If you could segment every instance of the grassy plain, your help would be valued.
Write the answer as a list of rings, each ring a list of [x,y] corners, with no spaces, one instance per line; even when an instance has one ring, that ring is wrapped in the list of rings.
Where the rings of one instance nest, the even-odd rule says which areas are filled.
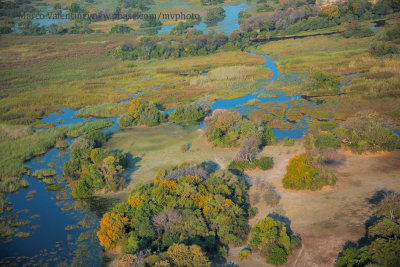
[[[217,68],[237,66],[257,66],[263,64],[263,59],[240,51],[221,53],[206,56],[164,60],[160,62],[156,60],[142,61],[121,61],[108,56],[106,52],[118,46],[130,37],[125,35],[115,34],[92,34],[90,35],[37,36],[1,36],[0,49],[0,78],[1,98],[0,102],[1,120],[13,123],[23,123],[28,124],[54,111],[59,107],[70,107],[74,108],[120,101],[129,98],[131,93],[141,91],[161,85],[157,90],[144,92],[144,97],[162,104],[169,108],[182,100],[192,100],[202,96],[213,99],[228,95],[232,97],[244,94],[249,90],[257,79],[268,78],[269,71],[255,68],[247,76],[228,80],[224,83],[220,80],[203,85],[191,85],[190,80],[198,78],[199,73]],[[251,82],[244,82],[246,78]]]
[[[173,165],[179,164],[185,161],[201,163],[211,161],[219,165],[220,168],[225,168],[233,159],[238,149],[236,148],[219,148],[213,147],[206,139],[203,130],[184,128],[178,125],[171,124],[154,127],[138,127],[126,129],[114,134],[110,140],[106,143],[105,147],[111,150],[115,149],[130,154],[132,158],[131,163],[125,174],[130,181],[128,188],[123,192],[122,197],[126,197],[125,192],[129,192],[132,188],[142,184],[151,183],[158,169]],[[186,153],[182,147],[187,144],[190,144],[190,148]]]
[[[372,110],[391,118],[395,124],[400,125],[400,103],[398,99],[400,83],[400,60],[399,56],[380,58],[371,56],[368,52],[369,44],[377,37],[355,38],[344,38],[340,33],[336,35],[308,37],[301,39],[290,39],[273,42],[258,46],[255,50],[256,53],[266,54],[275,59],[282,78],[272,85],[272,89],[284,91],[291,95],[299,94],[310,95],[314,93],[305,91],[305,84],[308,74],[319,71],[334,74],[341,77],[342,88],[341,95],[313,98],[313,101],[323,101],[317,106],[302,106],[302,113],[318,120],[326,120],[330,117],[339,122],[361,110]],[[353,73],[360,73],[350,77],[343,77]],[[388,24],[393,24],[398,20],[390,20]],[[378,28],[378,33],[383,34],[383,30]],[[293,103],[303,101],[299,100]]]

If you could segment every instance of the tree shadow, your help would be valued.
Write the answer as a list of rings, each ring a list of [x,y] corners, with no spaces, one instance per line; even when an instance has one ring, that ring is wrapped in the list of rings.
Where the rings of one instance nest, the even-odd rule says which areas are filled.
[[[221,168],[218,163],[217,163],[213,161],[209,160],[210,161],[205,161],[201,163],[201,167],[206,170],[208,174],[212,173],[220,169],[221,169]]]
[[[378,205],[385,197],[386,196],[391,194],[395,194],[395,192],[391,190],[383,189],[382,189],[375,192],[372,197],[368,198],[367,199],[368,203],[372,205]]]
[[[367,219],[364,223],[365,233],[363,237],[362,237],[356,242],[347,241],[342,247],[342,249],[338,254],[335,262],[337,262],[339,258],[343,256],[345,250],[349,248],[353,248],[360,249],[363,247],[370,245],[375,239],[374,237],[369,237],[368,234],[368,228],[374,225],[383,218],[375,215],[373,215]],[[375,193],[370,197],[365,200],[371,205],[371,209],[375,206],[381,203],[382,200],[388,195],[392,194],[396,194],[393,190],[382,189],[380,190],[375,191]]]
[[[285,223],[287,230],[290,235],[294,235],[294,233],[291,228],[291,223],[290,219],[285,216],[279,214],[275,212],[271,212],[273,213],[269,213],[268,216],[269,217],[273,218],[275,220],[279,221],[283,223]]]

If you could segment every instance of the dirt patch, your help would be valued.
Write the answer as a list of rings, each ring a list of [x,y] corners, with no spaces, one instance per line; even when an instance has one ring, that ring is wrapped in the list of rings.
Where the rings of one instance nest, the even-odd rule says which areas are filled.
[[[249,172],[250,180],[260,179],[274,185],[281,197],[279,205],[275,208],[267,207],[262,200],[257,204],[258,214],[249,221],[252,225],[272,212],[277,212],[290,219],[290,228],[302,238],[302,247],[291,256],[285,266],[332,266],[346,241],[356,241],[364,235],[365,231],[364,223],[372,213],[368,200],[376,191],[384,189],[400,191],[400,151],[389,152],[370,155],[357,155],[346,152],[346,161],[340,166],[335,167],[333,171],[339,179],[335,187],[326,187],[319,191],[300,191],[283,189],[281,181],[286,172],[285,168],[291,157],[302,152],[301,146],[297,145],[293,147],[275,146],[265,148],[263,154],[274,157],[274,168],[267,171],[257,171]],[[241,266],[267,266],[264,260],[254,255],[248,261],[236,263]],[[234,262],[242,247],[230,251],[229,260]],[[250,196],[257,190],[252,186],[250,190]]]

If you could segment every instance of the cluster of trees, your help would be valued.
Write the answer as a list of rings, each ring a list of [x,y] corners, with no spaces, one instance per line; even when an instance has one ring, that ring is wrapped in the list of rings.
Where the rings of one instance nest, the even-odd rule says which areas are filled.
[[[216,7],[208,10],[205,18],[204,21],[208,26],[213,26],[217,24],[218,22],[222,21],[225,17],[225,10],[221,7]]]
[[[358,244],[351,244],[342,252],[340,254],[335,264],[336,267],[355,266],[400,266],[400,259],[399,255],[400,247],[400,195],[393,192],[386,192],[384,196],[379,203],[374,206],[375,213],[373,219],[368,221],[373,222],[368,224],[366,235]]]
[[[116,25],[111,28],[110,33],[127,34],[131,33],[132,30],[134,30],[130,27],[125,25]]]
[[[107,191],[115,191],[123,186],[125,181],[120,175],[125,169],[127,167],[128,161],[126,156],[119,152],[110,152],[101,148],[95,148],[91,149],[87,148],[76,148],[71,150],[71,157],[70,161],[65,162],[64,166],[63,175],[71,179],[72,187],[72,196],[75,198],[88,198],[92,196],[93,192],[104,188]]]
[[[386,56],[391,56],[395,54],[399,54],[400,50],[399,46],[397,44],[399,43],[400,37],[400,25],[394,25],[396,26],[392,27],[385,31],[385,33],[379,37],[378,41],[374,41],[370,43],[369,48],[369,53],[373,56],[379,56],[377,57]]]
[[[44,26],[40,26],[36,24],[29,20],[23,21],[18,24],[18,29],[20,34],[25,35],[43,35],[47,33],[52,34],[89,34],[94,32],[94,30],[90,28],[88,23],[84,22],[76,23],[68,28],[61,25],[52,24],[47,28]]]
[[[387,151],[392,151],[398,147],[399,138],[391,129],[389,123],[382,118],[375,112],[360,112],[356,114],[356,116],[350,118],[340,125],[340,128],[334,130],[336,134],[353,152],[362,153],[368,151],[372,152]]]
[[[88,198],[92,196],[93,192],[104,188],[107,191],[114,191],[121,187],[124,183],[124,181],[120,176],[120,175],[128,165],[128,160],[126,156],[119,152],[110,152],[100,148],[106,140],[106,136],[99,130],[94,130],[83,136],[76,138],[71,145],[71,156],[70,160],[64,163],[63,176],[69,178],[72,185],[72,194],[74,198]]]
[[[181,24],[178,28],[172,30],[172,33],[176,32],[180,33],[181,32],[186,34],[179,36],[172,35],[166,36],[148,36],[140,38],[140,40],[135,39],[131,41],[126,41],[120,48],[110,51],[110,55],[123,60],[135,60],[139,59],[146,60],[154,58],[176,58],[190,56],[201,56],[216,52],[219,49],[230,50],[240,48],[237,45],[240,41],[235,34],[231,36],[236,40],[233,42],[229,42],[228,36],[224,33],[216,33],[215,31],[211,31],[205,34],[193,28],[188,29],[186,24]]]
[[[155,126],[161,123],[166,121],[166,117],[163,111],[155,104],[140,97],[138,97],[131,100],[129,110],[129,114],[125,114],[121,116],[118,120],[118,124],[121,128],[125,128],[134,125],[138,125]]]
[[[286,263],[288,255],[292,254],[292,250],[296,247],[300,245],[300,240],[291,233],[284,222],[276,220],[271,217],[266,217],[253,226],[252,230],[250,234],[250,240],[249,245],[252,251],[259,251],[261,255],[265,257],[267,263],[275,265],[281,265]]]
[[[101,220],[101,228],[97,234],[101,244],[107,249],[121,243],[123,254],[133,254],[142,251],[149,251],[154,254],[144,260],[160,266],[164,260],[171,262],[167,254],[176,249],[187,251],[183,254],[177,253],[169,256],[177,259],[190,261],[193,257],[185,257],[185,253],[196,253],[206,267],[208,263],[201,255],[205,254],[209,257],[217,257],[226,255],[225,245],[229,244],[238,245],[243,242],[249,231],[247,220],[251,209],[246,191],[247,187],[243,179],[229,172],[220,170],[213,172],[207,164],[197,165],[185,164],[158,171],[153,184],[141,186],[133,190],[127,203],[120,203],[111,211],[106,213]],[[189,264],[177,266],[198,266]]]
[[[342,144],[349,148],[356,153],[387,151],[392,151],[398,147],[399,138],[391,129],[391,123],[383,118],[376,112],[363,111],[358,113],[353,117],[351,117],[341,124],[337,125],[329,122],[321,123],[317,127],[313,127],[305,136],[304,140],[306,149],[317,149],[321,150],[330,149],[336,149],[340,148]]]
[[[224,3],[224,0],[201,0],[202,5],[215,5]]]
[[[200,120],[211,111],[211,106],[209,102],[203,101],[200,101],[196,102],[180,102],[170,116],[169,119],[173,121],[181,122],[198,121]]]
[[[329,185],[333,186],[336,182],[336,178],[334,174],[327,169],[319,160],[319,157],[314,157],[307,155],[301,154],[303,155],[298,155],[290,159],[289,163],[286,168],[287,171],[282,181],[284,188],[300,190],[314,190],[321,189],[324,185]]]
[[[249,146],[251,142],[252,144],[250,147],[250,153],[258,146],[263,146],[271,144],[274,138],[271,128],[270,128],[263,124],[258,124],[241,116],[241,114],[233,110],[218,110],[213,113],[213,115],[205,120],[207,138],[215,146],[226,147],[237,146],[241,144],[245,139],[249,139]]]
[[[374,32],[367,26],[362,26],[360,23],[356,22],[350,22],[345,25],[345,29],[346,29],[343,34],[344,37],[346,38],[350,38],[350,37],[354,38],[359,38],[368,37],[374,35]]]

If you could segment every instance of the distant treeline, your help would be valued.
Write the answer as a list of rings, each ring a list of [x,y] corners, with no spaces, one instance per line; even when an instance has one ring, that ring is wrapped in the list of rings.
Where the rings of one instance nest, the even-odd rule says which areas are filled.
[[[349,24],[346,37],[363,37],[372,35],[372,31],[368,28],[357,25],[357,21],[377,18],[400,10],[400,4],[390,0],[382,0],[373,5],[367,1],[352,1],[338,6],[332,5],[318,8],[313,1],[305,2],[298,0],[294,0],[275,5],[275,11],[246,19],[242,19],[240,29],[233,32],[228,36],[224,33],[216,33],[212,31],[205,33],[192,27],[196,22],[180,22],[172,30],[170,36],[149,36],[124,42],[121,47],[109,52],[112,56],[126,60],[146,60],[154,58],[176,58],[190,56],[203,56],[221,50],[226,51],[239,49],[243,50],[253,44],[283,35],[291,35],[303,31],[320,29],[335,26],[344,23]]]

